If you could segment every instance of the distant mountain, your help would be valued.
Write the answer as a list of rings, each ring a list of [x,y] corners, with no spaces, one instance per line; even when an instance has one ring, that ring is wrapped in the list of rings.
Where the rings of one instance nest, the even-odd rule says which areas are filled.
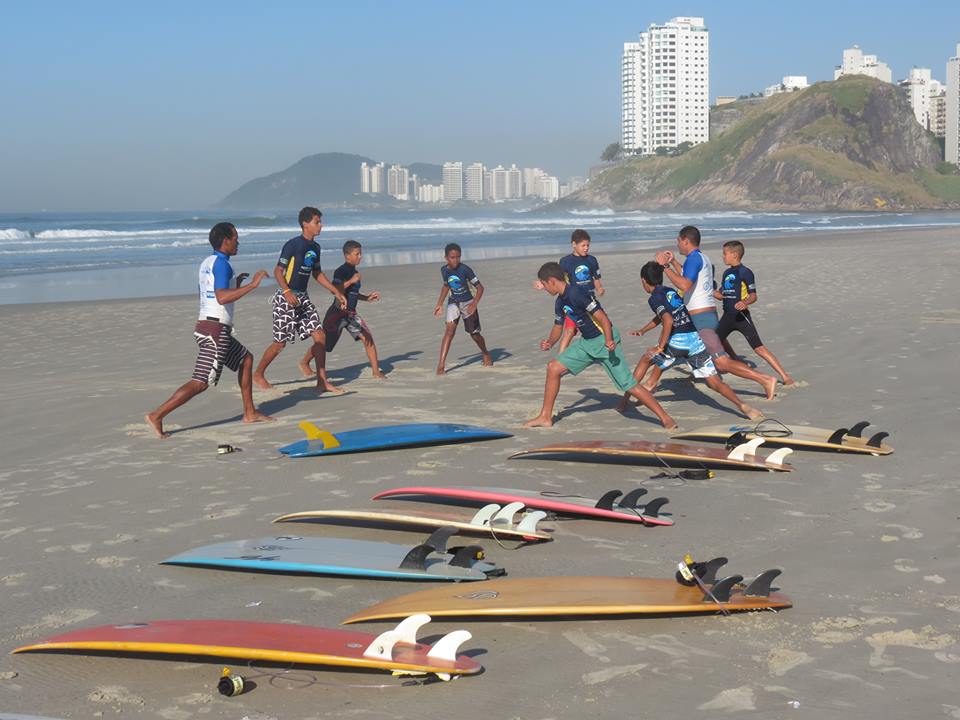
[[[360,195],[360,167],[363,162],[373,165],[377,162],[368,157],[344,153],[322,153],[305,157],[286,169],[245,183],[217,203],[214,207],[238,209],[273,209],[298,208],[304,205],[390,203],[391,199],[386,196]],[[423,182],[440,183],[442,174],[441,166],[422,163],[415,163],[408,166],[411,173],[417,173]]]
[[[846,76],[836,81],[818,83],[803,91],[779,95],[743,109],[742,118],[716,137],[678,157],[639,157],[603,172],[584,189],[557,202],[553,207],[608,207],[624,210],[704,209],[829,210],[900,210],[960,208],[960,175],[946,173],[936,138],[917,123],[902,91],[896,86],[861,76]]]

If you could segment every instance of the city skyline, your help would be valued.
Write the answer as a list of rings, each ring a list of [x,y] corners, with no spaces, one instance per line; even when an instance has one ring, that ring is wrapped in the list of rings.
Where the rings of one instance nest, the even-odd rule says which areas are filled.
[[[310,154],[340,151],[410,162],[442,163],[446,157],[511,157],[521,166],[549,167],[560,177],[585,174],[606,146],[620,137],[620,62],[623,43],[653,24],[678,16],[704,16],[710,31],[710,98],[759,92],[786,75],[806,75],[811,83],[831,79],[842,50],[856,44],[888,63],[895,82],[907,77],[912,66],[930,68],[935,79],[946,82],[945,67],[960,40],[960,7],[911,8],[911,22],[904,26],[900,4],[878,1],[868,14],[824,2],[809,2],[801,14],[754,2],[724,6],[615,2],[559,10],[544,2],[458,7],[428,0],[410,9],[359,1],[348,6],[288,2],[279,9],[219,2],[142,7],[107,1],[92,7],[63,3],[6,7],[7,40],[0,49],[0,94],[5,104],[0,129],[10,141],[0,146],[0,211],[205,208],[244,182],[279,170]],[[465,43],[495,41],[502,50],[471,57],[457,51]],[[403,37],[406,62],[399,66],[392,60],[397,36]]]

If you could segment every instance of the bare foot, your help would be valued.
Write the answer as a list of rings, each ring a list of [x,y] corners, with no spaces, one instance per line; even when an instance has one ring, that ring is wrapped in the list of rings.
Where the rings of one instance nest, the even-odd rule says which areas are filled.
[[[166,439],[170,437],[169,433],[163,431],[162,426],[162,421],[153,418],[151,414],[148,414],[143,417],[147,423],[155,432],[159,439]]]
[[[743,403],[740,407],[741,412],[751,420],[761,420],[764,416],[763,412]]]
[[[436,371],[436,375],[441,376],[445,375],[446,373],[445,369],[442,367],[438,367]]]
[[[308,362],[299,361],[298,365],[303,377],[308,378],[312,378],[316,376],[316,374]]]
[[[785,387],[788,387],[793,386],[796,384],[794,379],[792,377],[788,376],[784,376],[782,383]]]
[[[777,380],[774,376],[769,376],[767,380],[763,382],[763,386],[766,392],[766,400],[773,400],[776,394]]]
[[[274,386],[267,381],[263,375],[254,374],[252,379],[255,386],[262,389],[273,389]]]
[[[538,416],[530,420],[529,420],[523,424],[523,427],[552,427],[553,423],[552,418],[548,417]]]
[[[489,367],[494,365],[493,361],[491,356],[490,357],[489,353],[483,355],[482,364],[483,366],[487,366]]]
[[[342,387],[335,386],[328,382],[323,382],[317,384],[317,391],[318,395],[322,394],[325,392],[330,392],[336,394],[342,394],[346,392]]]
[[[667,430],[675,430],[679,429],[679,425],[674,421],[670,420],[672,424],[668,424],[664,423],[664,428]]]
[[[373,371],[372,375],[374,379],[382,380],[386,380],[387,378],[386,374],[380,371]]]
[[[616,412],[622,413],[626,412],[629,407],[630,402],[626,399],[622,399],[616,407]]]
[[[256,411],[254,414],[249,416],[245,415],[243,418],[243,423],[271,422],[275,421],[274,417]]]

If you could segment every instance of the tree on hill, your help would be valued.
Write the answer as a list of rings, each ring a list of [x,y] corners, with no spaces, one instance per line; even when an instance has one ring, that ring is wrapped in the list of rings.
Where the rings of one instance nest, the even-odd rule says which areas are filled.
[[[601,160],[604,162],[611,162],[617,159],[621,154],[622,148],[619,142],[615,142],[608,145],[604,150],[601,156]]]

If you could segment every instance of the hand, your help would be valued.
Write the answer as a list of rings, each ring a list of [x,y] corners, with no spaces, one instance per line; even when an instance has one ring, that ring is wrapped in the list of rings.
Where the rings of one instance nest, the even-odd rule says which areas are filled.
[[[376,292],[369,293],[367,296],[367,300],[371,302],[375,302],[380,300],[380,296],[379,292],[374,291]]]
[[[532,285],[533,289],[538,290],[544,290],[544,286],[542,282],[538,279],[534,281],[533,281]]]
[[[345,309],[347,306],[347,301],[345,296],[341,292],[336,292],[335,295],[336,300],[339,305],[341,309]]]
[[[615,339],[611,338],[606,340],[605,345],[606,349],[610,351],[614,351],[616,347]]]
[[[442,308],[440,304],[439,304],[435,306],[434,313],[435,317],[440,317],[442,312]]]
[[[636,329],[629,331],[629,335],[638,337],[643,335],[645,331],[644,329]]]
[[[735,305],[735,309],[739,311],[743,311],[747,309],[748,306],[746,302],[742,301],[738,301]]]
[[[261,269],[256,272],[252,281],[251,282],[252,287],[259,287],[262,280],[268,277],[268,271]],[[246,276],[245,272],[241,277]],[[238,278],[238,287],[240,282]]]
[[[474,300],[466,305],[462,314],[465,316],[473,315],[476,310],[476,301]]]
[[[644,357],[648,359],[652,359],[656,355],[663,351],[659,346],[648,348],[648,349],[644,355]]]
[[[283,292],[283,295],[289,304],[295,307],[300,304],[299,298],[289,288]]]
[[[597,297],[601,297],[605,294],[605,289],[601,287],[597,289],[595,293]]]
[[[540,345],[540,349],[543,351],[547,351],[552,347],[552,343],[548,340],[542,340],[539,345]]]

